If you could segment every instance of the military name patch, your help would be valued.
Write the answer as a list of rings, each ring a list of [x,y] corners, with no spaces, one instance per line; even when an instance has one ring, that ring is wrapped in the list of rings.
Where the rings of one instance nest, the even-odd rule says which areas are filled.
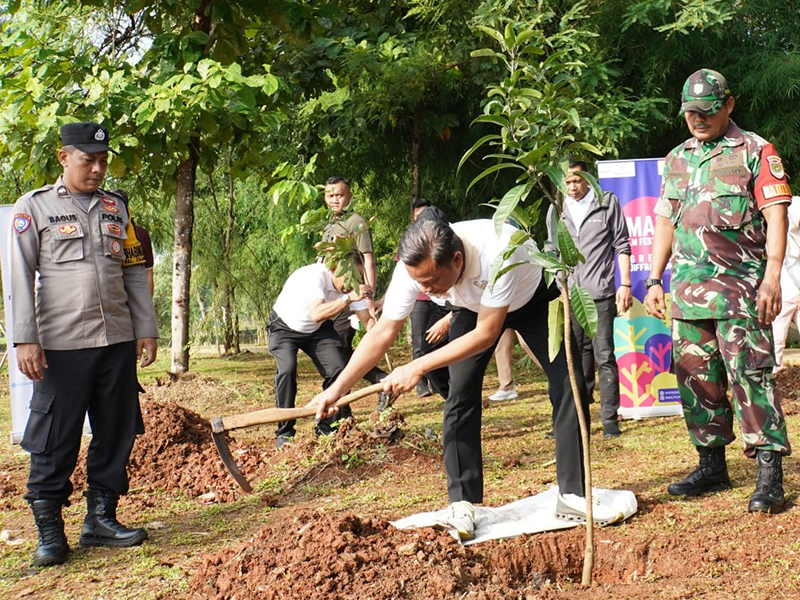
[[[123,224],[123,218],[117,214],[112,214],[104,212],[101,212],[101,221],[108,221],[114,223]]]
[[[31,221],[30,215],[23,213],[17,213],[14,217],[14,228],[17,233],[20,234],[27,230],[30,225]]]
[[[76,214],[67,214],[65,215],[48,215],[47,217],[50,224],[62,223],[66,223],[77,222],[77,218]]]
[[[57,229],[59,233],[60,233],[66,236],[72,236],[78,231],[78,227],[74,225],[60,225]]]
[[[736,177],[736,178],[748,176],[749,174],[744,165],[736,165],[732,166],[726,166],[715,168],[712,166],[709,171],[710,178]]]
[[[780,196],[791,196],[791,191],[789,185],[785,183],[780,183],[782,184],[777,184],[765,186],[761,189],[766,200],[773,198]]]
[[[746,167],[743,154],[739,153],[729,153],[717,156],[711,159],[709,175],[713,178],[726,177],[741,177],[748,176],[749,172]]]
[[[772,155],[766,157],[769,164],[770,173],[777,179],[782,179],[785,174],[781,159],[778,155]]]

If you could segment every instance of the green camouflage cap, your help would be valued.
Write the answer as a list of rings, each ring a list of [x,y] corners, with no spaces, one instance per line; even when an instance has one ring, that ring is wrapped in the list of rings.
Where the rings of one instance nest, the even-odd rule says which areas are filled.
[[[720,109],[725,99],[732,95],[726,79],[718,72],[708,69],[701,69],[689,76],[684,85],[681,98],[682,102],[679,115],[689,111],[698,112],[708,115],[713,115]]]

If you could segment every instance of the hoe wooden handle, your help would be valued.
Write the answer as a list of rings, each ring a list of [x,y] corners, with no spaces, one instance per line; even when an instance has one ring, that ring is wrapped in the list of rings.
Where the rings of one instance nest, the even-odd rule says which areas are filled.
[[[225,417],[218,417],[211,419],[212,429],[215,434],[236,429],[265,424],[314,416],[316,412],[316,407],[303,406],[289,409],[281,408],[264,409],[242,414]],[[337,400],[334,406],[341,407],[360,399],[374,394],[383,390],[383,383],[377,383],[343,396]]]

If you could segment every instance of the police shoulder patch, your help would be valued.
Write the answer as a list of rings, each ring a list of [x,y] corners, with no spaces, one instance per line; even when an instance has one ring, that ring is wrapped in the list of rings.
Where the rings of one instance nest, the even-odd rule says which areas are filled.
[[[25,213],[17,213],[14,215],[13,226],[15,231],[19,234],[21,234],[26,231],[29,227],[31,223],[31,216]]]

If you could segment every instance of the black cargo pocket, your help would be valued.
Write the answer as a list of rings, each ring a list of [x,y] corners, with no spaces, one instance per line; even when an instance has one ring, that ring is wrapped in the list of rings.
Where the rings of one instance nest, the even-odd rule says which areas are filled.
[[[52,410],[52,404],[56,395],[34,392],[33,396],[30,403],[30,413],[21,444],[21,447],[32,454],[41,454],[46,452],[51,431],[53,418]]]

